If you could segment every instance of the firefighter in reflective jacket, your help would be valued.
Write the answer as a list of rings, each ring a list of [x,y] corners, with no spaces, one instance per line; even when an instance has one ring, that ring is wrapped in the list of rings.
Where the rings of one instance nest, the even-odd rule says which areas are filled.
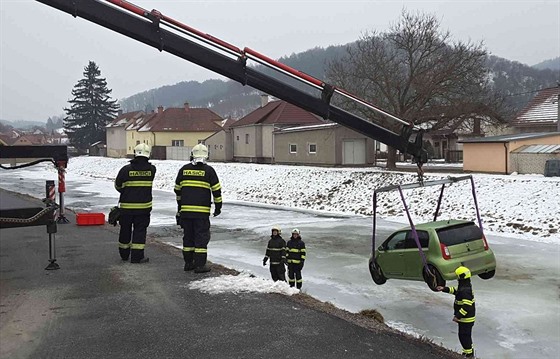
[[[285,276],[286,252],[286,244],[285,240],[281,236],[281,230],[278,226],[274,226],[271,230],[271,234],[270,239],[268,242],[265,256],[263,259],[263,266],[266,266],[268,260],[270,259],[270,270],[271,276],[273,281],[286,281]]]
[[[201,143],[193,147],[191,154],[191,162],[183,166],[179,171],[175,181],[174,189],[178,206],[177,221],[184,230],[183,245],[184,271],[194,270],[196,274],[210,271],[210,267],[206,266],[207,258],[207,248],[210,238],[210,222],[209,218],[211,211],[211,195],[214,200],[214,216],[218,216],[221,212],[222,205],[221,186],[217,175],[214,169],[205,163],[208,157],[208,148]]]
[[[454,314],[453,321],[458,323],[458,336],[463,349],[462,354],[467,357],[474,357],[474,351],[472,341],[472,329],[475,322],[475,301],[470,278],[471,278],[471,272],[467,267],[461,266],[456,269],[455,272],[458,278],[458,288],[437,286],[436,290],[455,295],[454,308]]]
[[[289,284],[291,288],[295,286],[300,290],[303,284],[301,271],[302,271],[306,257],[306,249],[305,244],[302,240],[298,229],[293,229],[291,237],[287,244],[287,256]]]
[[[152,207],[152,185],[156,172],[156,167],[148,161],[151,153],[151,149],[149,145],[143,143],[136,146],[134,150],[134,157],[129,164],[122,167],[117,176],[114,184],[117,191],[120,192],[119,205],[121,214],[119,220],[120,227],[119,240],[119,252],[122,260],[128,260],[130,256],[131,263],[145,263],[149,260],[144,254],[147,230],[150,222],[150,214]]]

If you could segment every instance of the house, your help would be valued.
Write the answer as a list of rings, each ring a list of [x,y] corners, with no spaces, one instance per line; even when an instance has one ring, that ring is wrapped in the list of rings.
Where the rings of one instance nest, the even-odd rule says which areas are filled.
[[[48,144],[48,142],[47,137],[43,134],[24,134],[13,140],[11,145],[14,146],[18,146],[39,145],[43,145]]]
[[[514,127],[516,133],[554,132],[560,132],[560,123],[559,119],[560,105],[559,101],[560,93],[560,86],[551,88],[541,89],[537,94],[516,116],[511,122],[511,126]]]
[[[217,123],[222,123],[223,119],[217,114],[206,108],[191,108],[186,101],[183,108],[169,108],[165,109],[161,106],[158,107],[158,112],[148,115],[141,125],[134,123],[127,127],[127,131],[132,130],[129,143],[127,135],[127,146],[132,149],[139,143],[146,143],[154,147],[165,147],[166,153],[165,158],[169,159],[186,160],[190,157],[190,148],[199,143],[204,143],[205,139],[222,129]],[[159,159],[164,159],[160,155]]]
[[[98,156],[105,157],[107,152],[107,147],[104,141],[97,141],[89,146],[89,155],[92,156]]]
[[[375,140],[335,123],[324,123],[321,124],[280,129],[274,132],[274,153],[275,163],[286,164],[329,165],[361,165],[372,164],[374,160]]]
[[[243,162],[273,163],[275,155],[274,148],[273,132],[279,129],[303,125],[316,125],[325,123],[323,120],[313,114],[285,101],[274,101],[268,102],[268,96],[263,94],[262,98],[261,107],[248,114],[231,125],[233,148],[233,160]]]
[[[106,142],[107,156],[115,158],[124,158],[127,154],[126,127],[135,120],[145,115],[144,111],[136,111],[124,113],[120,110],[118,116],[106,126]]]
[[[462,140],[463,148],[463,170],[466,172],[482,172],[508,174],[518,172],[524,168],[521,160],[528,147],[534,152],[533,157],[533,162],[537,157],[542,164],[542,169],[531,168],[530,173],[544,173],[544,157],[548,158],[555,153],[551,153],[534,151],[535,147],[529,147],[537,145],[552,146],[560,145],[560,132],[544,132],[539,133],[526,133],[498,136],[482,137]]]
[[[233,160],[233,146],[231,126],[235,121],[232,119],[225,119],[221,124],[221,129],[215,133],[204,140],[205,145],[209,148],[209,161],[216,162],[227,162]]]

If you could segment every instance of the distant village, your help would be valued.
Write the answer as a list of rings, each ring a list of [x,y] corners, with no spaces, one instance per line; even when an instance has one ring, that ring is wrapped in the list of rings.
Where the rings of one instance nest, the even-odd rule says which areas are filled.
[[[311,113],[281,100],[272,100],[266,95],[261,95],[261,106],[244,117],[237,120],[223,118],[208,108],[192,108],[187,101],[182,107],[168,108],[159,107],[148,114],[143,111],[121,113],[106,126],[106,140],[92,144],[89,149],[89,156],[105,156],[115,158],[131,158],[136,145],[142,143],[152,146],[152,159],[188,160],[192,147],[201,142],[209,147],[209,161],[326,166],[368,166],[380,164],[386,156],[386,147],[381,143],[338,124],[326,121]],[[463,171],[506,174],[517,173],[544,173],[546,162],[551,159],[560,160],[559,87],[542,90],[504,127],[483,128],[479,133],[469,133],[453,128],[425,133],[430,160],[463,164]],[[68,145],[68,139],[61,128],[47,132],[37,129],[28,132],[13,129],[0,133],[0,146],[41,145]]]

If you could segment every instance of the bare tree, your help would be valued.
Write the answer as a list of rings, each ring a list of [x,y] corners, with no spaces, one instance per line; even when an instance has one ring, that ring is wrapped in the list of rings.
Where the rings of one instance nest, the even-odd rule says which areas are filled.
[[[491,80],[485,67],[487,53],[482,43],[476,44],[452,41],[449,32],[441,31],[439,21],[432,15],[416,13],[412,14],[403,9],[401,20],[385,32],[367,32],[355,43],[348,46],[346,55],[329,63],[327,76],[334,85],[345,89],[363,98],[369,102],[404,120],[433,130],[469,126],[480,127],[480,121],[504,122],[504,110],[502,98],[491,91]],[[359,107],[354,103],[341,98],[336,98],[337,104],[370,120],[398,133],[401,125],[376,113],[365,107]],[[396,149],[389,149],[388,168],[395,168]]]

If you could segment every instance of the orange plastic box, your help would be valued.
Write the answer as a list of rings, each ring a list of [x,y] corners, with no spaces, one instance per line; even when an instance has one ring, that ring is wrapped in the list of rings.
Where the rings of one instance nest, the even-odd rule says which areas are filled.
[[[105,224],[105,215],[102,213],[77,213],[76,215],[76,219],[77,225],[82,226],[98,225],[102,225]]]

